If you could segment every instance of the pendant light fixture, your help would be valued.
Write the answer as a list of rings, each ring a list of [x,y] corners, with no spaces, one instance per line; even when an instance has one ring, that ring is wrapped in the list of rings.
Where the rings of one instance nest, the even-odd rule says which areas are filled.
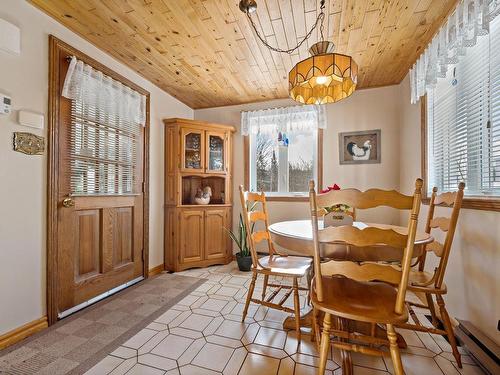
[[[295,101],[306,104],[323,104],[336,102],[349,96],[356,90],[358,67],[351,56],[340,54],[333,52],[335,47],[332,42],[324,40],[324,36],[325,0],[320,1],[320,13],[311,29],[295,47],[287,49],[282,49],[269,45],[265,39],[259,32],[251,16],[257,9],[257,4],[255,0],[241,0],[239,4],[240,10],[245,13],[258,38],[266,47],[275,52],[291,54],[299,48],[312,34],[319,24],[321,40],[310,47],[310,57],[297,63],[289,73],[289,95]]]

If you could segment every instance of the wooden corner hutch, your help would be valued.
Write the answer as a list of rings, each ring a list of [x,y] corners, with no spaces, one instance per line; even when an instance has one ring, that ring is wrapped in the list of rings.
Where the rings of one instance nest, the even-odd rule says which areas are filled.
[[[165,270],[178,271],[194,267],[204,267],[216,264],[228,264],[232,259],[232,244],[225,228],[231,229],[232,225],[232,136],[235,128],[230,126],[177,118],[164,120],[165,128],[165,233],[164,248]],[[207,186],[211,186],[212,194],[209,205],[194,205],[194,198],[198,189],[202,189]]]

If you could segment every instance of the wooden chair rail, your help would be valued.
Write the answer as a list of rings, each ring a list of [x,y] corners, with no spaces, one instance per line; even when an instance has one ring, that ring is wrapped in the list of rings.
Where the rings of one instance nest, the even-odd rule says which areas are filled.
[[[270,240],[270,236],[269,232],[265,231],[258,231],[251,234],[252,241],[257,244],[264,240]]]
[[[337,337],[360,342],[365,342],[366,344],[377,345],[387,345],[388,343],[387,339],[377,337],[373,335],[367,335],[355,332],[352,332],[335,329],[332,329],[331,332],[332,335]]]
[[[446,232],[449,230],[451,222],[451,218],[441,217],[437,217],[432,219],[431,219],[429,224],[430,228],[439,228],[441,231]]]
[[[316,199],[317,207],[327,207],[338,204],[344,204],[357,209],[365,209],[374,208],[380,206],[387,206],[399,209],[411,209],[413,204],[413,197],[402,194],[394,190],[389,191],[378,189],[370,189],[363,192],[356,189],[344,189],[342,190],[333,190],[323,194],[317,194]]]
[[[342,350],[347,350],[363,354],[375,356],[390,356],[389,352],[367,346],[354,344],[332,340],[331,339],[331,344],[336,348]]]
[[[426,245],[426,251],[432,251],[436,256],[440,257],[443,255],[444,249],[444,245],[439,242],[435,240],[434,241]]]
[[[348,261],[332,261],[323,263],[321,269],[323,273],[330,275],[340,275],[359,281],[381,281],[389,283],[393,285],[398,285],[401,279],[401,270],[394,266],[388,264],[370,263],[359,264]]]
[[[391,247],[400,248],[405,248],[408,240],[408,236],[397,232],[392,229],[384,229],[372,227],[368,227],[363,229],[359,229],[353,226],[342,226],[338,227],[328,227],[318,232],[318,242],[323,243],[344,242],[354,246],[374,246],[383,244]]]
[[[266,221],[267,219],[266,214],[262,211],[253,211],[248,213],[248,217],[249,221],[253,223],[259,221]]]
[[[264,193],[258,193],[248,192],[244,192],[244,197],[245,201],[250,202],[265,202],[265,197]]]
[[[434,202],[435,205],[439,205],[454,206],[452,205],[456,202],[457,192],[447,192],[440,194],[436,195]]]

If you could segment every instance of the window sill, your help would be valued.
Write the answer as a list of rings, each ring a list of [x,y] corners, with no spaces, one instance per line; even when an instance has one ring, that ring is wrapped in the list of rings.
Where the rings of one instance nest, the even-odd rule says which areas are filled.
[[[493,211],[500,212],[500,197],[493,198],[489,197],[464,197],[462,204],[462,209],[468,209],[489,211]],[[428,205],[430,201],[430,198],[423,198],[421,203]]]
[[[266,195],[266,201],[272,201],[293,202],[308,202],[309,200],[309,196],[307,195]]]

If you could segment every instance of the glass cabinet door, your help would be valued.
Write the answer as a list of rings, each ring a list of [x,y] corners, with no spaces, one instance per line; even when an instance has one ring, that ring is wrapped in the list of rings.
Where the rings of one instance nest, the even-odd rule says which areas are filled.
[[[222,173],[226,172],[226,162],[225,158],[226,152],[225,133],[207,132],[207,173]]]
[[[182,129],[182,159],[182,170],[203,170],[204,166],[204,132],[200,130]]]

